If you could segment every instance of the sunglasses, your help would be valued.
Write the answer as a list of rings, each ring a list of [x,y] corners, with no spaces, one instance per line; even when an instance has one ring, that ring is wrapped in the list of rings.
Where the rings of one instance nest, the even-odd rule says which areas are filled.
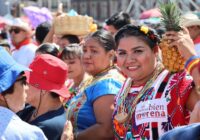
[[[16,80],[15,82],[21,82],[22,85],[27,85],[26,78],[27,77],[23,76],[17,79]]]
[[[15,35],[16,34],[20,33],[20,31],[23,31],[21,29],[17,28],[13,28],[9,30],[10,35],[14,30]]]

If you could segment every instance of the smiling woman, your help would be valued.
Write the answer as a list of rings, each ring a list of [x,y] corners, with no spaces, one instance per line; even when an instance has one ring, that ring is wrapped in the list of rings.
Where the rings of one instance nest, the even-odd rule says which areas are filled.
[[[125,82],[116,99],[116,104],[113,116],[113,121],[115,136],[116,139],[157,139],[164,133],[177,126],[188,124],[186,118],[188,114],[187,109],[192,110],[195,104],[200,98],[196,92],[192,82],[192,78],[187,75],[186,71],[182,71],[178,73],[171,73],[162,66],[161,62],[157,59],[158,51],[159,39],[156,33],[151,29],[145,26],[141,26],[127,25],[119,30],[115,37],[115,40],[117,44],[117,56],[118,64],[124,74],[129,77]],[[185,31],[178,34],[171,32],[165,33],[170,37],[166,37],[163,39],[170,39],[172,47],[175,44],[180,43],[182,56],[187,56],[185,59],[197,58],[192,50],[193,44],[190,40],[189,34]],[[193,66],[193,73],[190,74],[194,77],[199,77],[198,68]],[[193,81],[197,84],[196,80]]]

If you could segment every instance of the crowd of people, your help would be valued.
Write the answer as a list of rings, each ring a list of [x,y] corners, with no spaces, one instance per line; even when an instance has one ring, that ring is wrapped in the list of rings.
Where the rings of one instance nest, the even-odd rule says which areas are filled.
[[[7,31],[9,38],[0,39],[0,139],[24,140],[28,139],[41,140],[121,140],[150,140],[191,139],[195,140],[199,139],[200,117],[200,55],[200,19],[193,13],[186,14],[182,16],[183,29],[179,32],[171,31],[163,31],[160,35],[160,29],[155,29],[146,25],[134,24],[131,19],[128,13],[123,12],[119,12],[106,19],[104,27],[83,36],[72,34],[57,35],[55,32],[55,25],[47,22],[41,23],[34,32],[29,25],[20,18],[16,18]],[[159,45],[161,39],[168,41],[169,46],[177,46],[179,53],[186,59],[185,69],[176,73],[172,73],[166,69],[162,63]],[[185,134],[190,132],[190,136]]]

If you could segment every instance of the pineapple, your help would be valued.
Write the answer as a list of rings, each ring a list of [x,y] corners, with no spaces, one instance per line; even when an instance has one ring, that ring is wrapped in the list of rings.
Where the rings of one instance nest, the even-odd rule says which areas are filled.
[[[170,47],[169,46],[167,41],[165,40],[161,40],[160,46],[162,53],[162,57],[163,63],[166,69],[173,73],[176,72],[178,72],[184,69],[185,60],[184,59],[179,52],[177,47],[176,46]],[[180,10],[175,3],[174,3],[170,1],[166,4],[160,4],[160,11],[162,15],[161,24],[165,27],[166,31],[181,31],[182,29],[180,26],[180,20],[181,14]]]

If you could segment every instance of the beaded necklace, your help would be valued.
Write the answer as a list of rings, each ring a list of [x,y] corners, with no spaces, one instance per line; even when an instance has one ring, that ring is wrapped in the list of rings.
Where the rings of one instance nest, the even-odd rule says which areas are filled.
[[[115,67],[116,66],[112,65],[107,68],[98,73],[99,74],[94,75],[94,78],[100,76],[104,75],[104,74]]]
[[[85,74],[84,77],[84,78],[81,83],[80,83],[78,87],[74,88],[73,85],[69,90],[71,94],[72,92],[72,94],[71,98],[75,96],[88,86],[93,82],[98,80],[98,78],[105,74],[110,70],[116,67],[113,65],[111,66],[110,66],[94,76],[90,76]],[[86,77],[88,78],[85,78]]]
[[[93,84],[95,84],[95,82],[97,82],[112,69],[116,67],[114,66],[109,66],[109,67],[100,72],[92,77],[91,77],[84,82],[86,82],[84,86],[85,86],[83,90],[79,93],[78,94],[76,99],[71,101],[68,106],[70,106],[70,109],[69,107],[66,114],[69,119],[73,118],[72,120],[74,127],[74,131],[76,131],[77,127],[76,122],[77,124],[77,121],[78,113],[81,107],[85,101],[86,99],[87,101],[86,96],[84,90],[88,87]]]
[[[90,84],[96,82],[98,79],[99,81],[99,77],[100,79],[103,75],[107,74],[107,72],[116,67],[113,65],[112,65],[110,66],[97,74],[93,76],[90,80],[91,81]]]
[[[163,69],[163,65],[162,64],[158,64],[156,68],[153,73],[153,75],[150,80],[149,80],[138,94],[134,100],[133,99],[133,103],[132,103],[130,112],[127,112],[125,109],[125,100],[127,97],[132,84],[132,79],[130,78],[129,77],[123,87],[123,90],[122,90],[118,99],[119,99],[118,105],[119,105],[117,109],[117,113],[114,117],[114,118],[117,122],[118,123],[122,123],[120,124],[126,123],[130,119],[132,115],[135,110],[137,104],[140,99],[149,88],[150,88],[157,77]]]
[[[75,96],[81,91],[83,91],[81,90],[85,88],[90,84],[92,76],[87,74],[88,73],[85,73],[83,79],[79,85],[77,87],[73,86],[69,89],[70,93],[74,94],[72,95]]]

